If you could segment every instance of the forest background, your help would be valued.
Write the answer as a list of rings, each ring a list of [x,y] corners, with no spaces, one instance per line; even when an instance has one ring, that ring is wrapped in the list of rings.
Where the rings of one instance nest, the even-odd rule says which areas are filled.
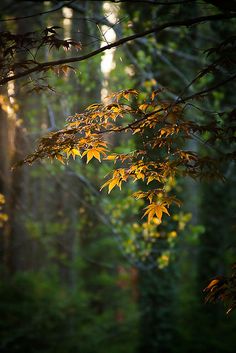
[[[0,306],[0,352],[91,353],[104,352],[104,347],[111,353],[172,353],[234,352],[236,320],[234,311],[226,317],[226,308],[221,304],[205,304],[203,290],[212,278],[226,286],[224,276],[230,276],[232,266],[235,261],[235,166],[233,161],[235,142],[235,27],[236,1],[154,1],[17,1],[3,0],[1,4],[0,26],[1,30],[0,152],[0,253],[1,257]],[[147,192],[158,180],[151,180],[147,185],[142,182],[142,176],[108,194],[106,189],[100,190],[113,166],[113,158],[99,162],[100,156],[95,153],[88,164],[88,150],[83,159],[74,151],[67,162],[57,155],[54,161],[42,160],[12,170],[12,166],[32,153],[40,138],[63,129],[68,119],[95,103],[111,104],[110,95],[115,91],[131,100],[140,91],[136,101],[144,112],[148,95],[162,104],[178,101],[183,96],[192,97],[182,113],[188,120],[199,123],[203,129],[181,140],[181,145],[187,152],[182,157],[192,162],[199,152],[205,159],[211,155],[217,159],[219,174],[215,171],[207,178],[187,178],[179,175],[166,180],[165,189],[174,193],[181,202],[181,207],[169,207],[170,217],[164,211],[161,224],[157,218],[150,222],[143,216],[144,200],[132,198],[131,194],[140,190]],[[151,140],[156,133],[152,128],[147,135],[139,135],[137,129],[132,131],[109,134],[106,139],[115,154],[128,154],[144,145],[143,139]],[[225,287],[215,287],[212,281],[207,290],[221,299]],[[174,135],[161,131],[161,139]],[[125,124],[131,124],[130,117],[124,116]],[[41,62],[54,64],[40,66]],[[168,116],[168,125],[173,123]]]

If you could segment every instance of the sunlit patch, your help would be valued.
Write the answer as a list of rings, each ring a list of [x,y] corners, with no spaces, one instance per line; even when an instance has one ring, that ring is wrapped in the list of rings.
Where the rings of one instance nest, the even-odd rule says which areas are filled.
[[[109,92],[107,88],[109,75],[112,70],[115,69],[116,65],[113,59],[114,59],[115,48],[112,48],[104,52],[101,62],[101,70],[104,78],[103,83],[103,87],[101,91],[101,99],[104,103],[105,100],[106,95],[107,96]],[[104,25],[99,28],[102,38],[101,47],[102,47],[111,43],[115,41],[116,39],[116,34],[113,28]],[[117,22],[118,16],[118,7],[106,1],[103,5],[104,16],[108,19],[110,23],[114,24]]]
[[[63,7],[62,10],[63,18],[64,35],[64,39],[66,39],[70,38],[71,34],[71,19],[73,16],[73,10],[67,7]]]

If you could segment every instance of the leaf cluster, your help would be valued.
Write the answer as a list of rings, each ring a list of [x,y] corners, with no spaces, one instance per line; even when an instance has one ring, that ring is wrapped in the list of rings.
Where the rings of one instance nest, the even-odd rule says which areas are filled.
[[[232,268],[232,272],[230,276],[219,276],[211,280],[208,285],[204,290],[206,294],[206,296],[205,301],[208,303],[212,302],[213,303],[220,301],[225,303],[227,305],[227,309],[226,313],[228,314],[234,310],[235,310],[236,306],[236,264],[234,264]]]
[[[73,39],[61,39],[58,35],[57,30],[61,28],[57,26],[52,26],[40,31],[17,34],[6,31],[0,32],[0,77],[3,79],[12,75],[16,75],[26,70],[37,67],[39,72],[41,71],[38,58],[41,48],[56,49],[62,49],[66,51],[72,48],[81,49],[81,44]],[[43,71],[52,69],[54,71],[62,70],[63,72],[68,69],[68,65],[60,65],[63,67],[56,68],[50,65],[46,68],[43,68]],[[22,54],[25,54],[26,59],[22,59]]]
[[[108,97],[110,101],[108,104],[103,103],[93,104],[86,108],[84,112],[68,118],[68,122],[65,128],[42,138],[35,152],[24,159],[20,164],[26,163],[30,164],[36,160],[45,158],[56,159],[64,164],[71,157],[86,157],[88,164],[93,158],[101,162],[102,159],[113,161],[115,166],[110,178],[103,184],[102,189],[108,186],[108,194],[116,187],[121,188],[123,184],[129,180],[142,182],[148,185],[152,183],[150,191],[133,194],[137,198],[144,198],[148,203],[144,215],[148,217],[148,222],[152,221],[155,216],[161,221],[163,212],[169,215],[168,208],[174,203],[180,204],[175,197],[169,195],[165,187],[167,181],[178,176],[186,176],[196,179],[202,179],[223,178],[219,170],[223,158],[235,158],[233,153],[215,156],[203,155],[183,148],[186,141],[207,134],[217,140],[225,138],[224,129],[214,124],[202,125],[187,118],[184,113],[185,105],[179,103],[163,100],[159,95],[160,91],[154,91],[141,105],[138,98],[139,94],[138,90],[131,89],[117,92]],[[112,147],[107,136],[114,134],[137,134],[140,141],[140,148],[125,154],[112,152]]]

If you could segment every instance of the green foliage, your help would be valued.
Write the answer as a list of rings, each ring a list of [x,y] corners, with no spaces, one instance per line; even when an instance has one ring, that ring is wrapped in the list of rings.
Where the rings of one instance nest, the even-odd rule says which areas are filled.
[[[2,320],[1,321],[1,349],[4,353],[8,351],[17,352],[26,350],[29,352],[35,352],[35,346],[38,352],[64,352],[67,348],[71,349],[76,344],[73,336],[66,328],[68,323],[74,319],[81,322],[81,310],[85,314],[83,302],[78,298],[72,298],[68,299],[69,293],[65,288],[61,288],[55,279],[35,273],[26,273],[18,275],[9,282],[2,282],[0,291]],[[63,333],[63,340],[60,339]]]
[[[123,309],[116,306],[114,301],[112,306],[104,301],[105,292],[88,293],[81,285],[72,291],[68,288],[60,283],[55,274],[48,275],[41,273],[31,272],[15,275],[10,281],[2,281],[0,287],[1,325],[1,351],[14,353],[26,351],[31,352],[72,352],[75,350],[86,352],[92,352],[95,348],[98,353],[103,351],[99,346],[104,345],[109,340],[110,352],[119,352],[121,351],[132,352],[132,339],[129,339],[129,344],[122,345],[120,340],[128,334],[132,334],[133,324],[131,320],[131,328],[129,322],[132,317],[132,313],[129,318],[124,315],[120,324],[116,319],[118,311]],[[105,288],[106,287],[114,286],[114,280],[104,272],[97,278],[97,282]],[[99,315],[95,315],[96,306],[101,300],[106,306]]]

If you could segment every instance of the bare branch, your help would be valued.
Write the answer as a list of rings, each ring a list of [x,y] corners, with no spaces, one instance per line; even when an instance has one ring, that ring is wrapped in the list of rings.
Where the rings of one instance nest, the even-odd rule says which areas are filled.
[[[55,12],[61,9],[66,6],[68,6],[74,2],[76,0],[72,0],[67,3],[64,3],[58,6],[46,11],[36,13],[31,15],[15,17],[3,19],[0,19],[0,22],[19,21],[18,20],[26,19],[34,17],[36,17],[48,14],[49,13]]]
[[[189,96],[184,97],[179,100],[182,103],[187,101],[198,97],[202,97],[224,85],[236,79],[236,74],[234,75],[233,75],[224,80],[219,82],[213,86],[210,87],[204,90],[198,92]]]

